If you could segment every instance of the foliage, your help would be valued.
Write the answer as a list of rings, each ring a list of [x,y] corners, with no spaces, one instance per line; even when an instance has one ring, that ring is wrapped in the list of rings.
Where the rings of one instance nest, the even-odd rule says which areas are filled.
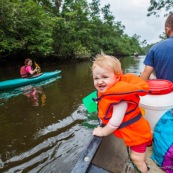
[[[35,53],[43,55],[48,55],[52,53],[53,52],[52,45],[53,41],[52,36],[52,25],[51,18],[48,14],[47,16],[41,6],[31,0],[23,2],[18,1],[16,0],[15,2],[11,3],[9,0],[5,1],[3,0],[3,5],[1,7],[2,16],[1,21],[1,35],[2,39],[0,41],[0,47],[1,53],[8,52],[12,53],[17,52],[21,50],[25,51],[27,53],[31,54]]]
[[[40,57],[48,57],[53,56],[59,59],[84,59],[101,52],[102,49],[106,54],[119,55],[132,55],[135,51],[141,52],[139,40],[139,36],[135,35],[131,37],[124,33],[125,28],[123,24],[115,19],[110,10],[110,4],[105,5],[104,7],[100,8],[100,0],[92,0],[90,4],[85,0],[12,0],[1,0],[0,7],[0,53],[1,57],[10,56],[16,53],[19,55],[22,51],[26,56],[29,55]]]
[[[173,5],[173,1],[171,0],[158,0],[160,1],[156,0],[150,0],[150,5],[148,9],[148,13],[147,16],[154,15],[159,16],[159,11],[160,13],[161,9],[165,9],[166,13],[165,15],[167,15],[171,13],[173,13],[173,8],[172,10]]]
[[[141,48],[144,55],[145,54],[146,54],[152,46],[156,44],[157,43],[151,43],[153,44],[148,44]]]

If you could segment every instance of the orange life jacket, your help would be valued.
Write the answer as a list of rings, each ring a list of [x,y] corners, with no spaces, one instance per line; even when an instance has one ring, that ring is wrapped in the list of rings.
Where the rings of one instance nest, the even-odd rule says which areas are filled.
[[[115,85],[105,92],[103,93],[99,93],[98,91],[98,99],[97,97],[98,105],[98,115],[100,119],[101,119],[103,124],[107,124],[112,115],[113,109],[113,105],[115,105],[123,101],[125,101],[129,104],[122,122],[118,129],[117,128],[114,132],[115,137],[123,138],[127,146],[132,146],[139,145],[146,142],[150,141],[152,139],[152,135],[151,131],[150,126],[147,120],[142,117],[139,106],[138,106],[140,98],[139,96],[141,96],[146,95],[149,91],[149,85],[143,80],[139,77],[136,76],[132,74],[125,74],[127,75],[122,75],[120,81],[115,84]]]
[[[20,69],[20,73],[22,78],[27,78],[31,76],[30,74],[26,72],[26,66],[22,66]]]

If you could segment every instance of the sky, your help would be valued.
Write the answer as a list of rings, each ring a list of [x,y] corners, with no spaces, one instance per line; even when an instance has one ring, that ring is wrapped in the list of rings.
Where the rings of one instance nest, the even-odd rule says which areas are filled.
[[[139,40],[141,41],[146,40],[148,44],[155,43],[159,41],[160,41],[159,36],[160,35],[164,32],[164,26],[166,18],[162,16],[164,12],[161,11],[162,15],[159,16],[161,17],[157,17],[153,15],[149,17],[147,17],[147,9],[150,5],[150,0],[100,0],[101,7],[109,3],[111,7],[110,6],[110,10],[115,18],[115,21],[121,21],[124,26],[126,28],[124,32],[128,35],[132,37],[135,33],[136,35],[141,36]]]

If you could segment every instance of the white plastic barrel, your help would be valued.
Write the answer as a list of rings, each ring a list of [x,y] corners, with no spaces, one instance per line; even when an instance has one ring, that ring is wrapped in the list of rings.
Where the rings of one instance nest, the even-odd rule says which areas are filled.
[[[165,80],[162,80],[155,79],[151,80],[148,80],[147,83],[149,84],[150,88],[150,94],[143,96],[140,97],[140,106],[144,111],[144,117],[149,121],[152,131],[154,131],[154,128],[157,123],[164,113],[173,108],[173,83],[169,81]]]

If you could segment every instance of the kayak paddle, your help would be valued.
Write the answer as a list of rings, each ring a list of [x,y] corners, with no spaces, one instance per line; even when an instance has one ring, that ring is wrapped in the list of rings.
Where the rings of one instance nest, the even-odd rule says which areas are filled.
[[[84,98],[83,97],[82,101],[85,107],[89,113],[92,113],[97,111],[97,105],[96,101],[93,100],[97,98],[97,91],[95,91],[93,92]]]

